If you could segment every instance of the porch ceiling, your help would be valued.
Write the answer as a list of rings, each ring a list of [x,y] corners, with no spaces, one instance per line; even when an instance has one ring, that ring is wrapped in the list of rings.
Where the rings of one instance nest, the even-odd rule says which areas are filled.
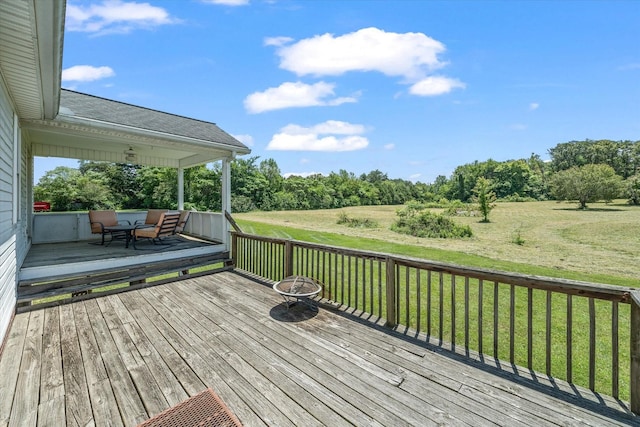
[[[217,147],[207,147],[192,141],[146,132],[137,131],[132,129],[126,131],[86,124],[85,125],[68,123],[61,120],[54,121],[33,121],[25,124],[26,136],[31,143],[33,156],[67,158],[118,163],[132,163],[149,166],[170,167],[190,167],[234,156],[230,150]],[[137,158],[134,162],[127,161],[125,151],[130,148],[134,150]]]

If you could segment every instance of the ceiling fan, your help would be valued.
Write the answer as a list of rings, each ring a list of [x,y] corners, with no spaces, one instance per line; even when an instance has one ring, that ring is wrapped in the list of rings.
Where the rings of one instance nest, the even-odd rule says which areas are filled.
[[[128,162],[135,162],[137,159],[137,154],[133,149],[132,147],[128,147],[130,148],[124,151],[125,156],[125,160]]]

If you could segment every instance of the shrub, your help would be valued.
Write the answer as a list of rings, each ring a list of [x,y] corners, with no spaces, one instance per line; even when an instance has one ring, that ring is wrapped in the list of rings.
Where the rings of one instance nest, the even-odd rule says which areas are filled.
[[[449,206],[445,212],[446,215],[453,216],[461,216],[468,217],[477,216],[478,212],[472,204],[462,202],[458,200],[453,200],[455,201],[450,202]]]
[[[338,220],[337,224],[345,225],[349,227],[356,228],[375,228],[379,226],[377,222],[367,218],[353,218],[348,216],[345,212],[341,212]]]
[[[524,238],[522,236],[522,232],[521,227],[517,227],[514,231],[512,235],[512,243],[522,246],[525,242]]]
[[[399,233],[411,235],[417,237],[446,238],[459,238],[472,237],[473,234],[470,226],[457,224],[447,216],[442,214],[437,214],[430,211],[419,211],[408,207],[397,212],[398,218],[391,227],[391,230]]]

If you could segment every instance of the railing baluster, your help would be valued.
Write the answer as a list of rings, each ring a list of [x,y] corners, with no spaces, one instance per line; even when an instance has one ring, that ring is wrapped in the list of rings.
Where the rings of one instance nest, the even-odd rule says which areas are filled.
[[[451,276],[451,343],[452,349],[455,349],[456,339],[456,277],[453,273]]]
[[[405,267],[405,309],[406,313],[405,318],[405,324],[406,326],[410,326],[410,269],[409,267]]]
[[[367,260],[364,258],[362,258],[362,311],[367,311]]]
[[[531,370],[533,369],[533,289],[528,287],[527,298],[527,337],[527,368]]]
[[[566,313],[567,311],[566,328],[567,332],[566,337],[566,359],[567,363],[566,368],[566,378],[569,383],[573,382],[573,377],[572,375],[573,371],[572,356],[573,340],[572,336],[573,322],[573,312],[572,295],[568,294],[567,297],[567,304]]]
[[[345,258],[344,254],[341,254],[341,292],[340,303],[344,305],[344,300],[345,274],[345,264],[344,260]]]
[[[421,331],[421,269],[416,268],[416,331],[419,332]]]
[[[369,258],[370,274],[369,276],[370,280],[370,307],[369,311],[373,316],[374,312],[374,265],[373,258]]]
[[[469,307],[470,303],[469,294],[469,277],[465,277],[464,292],[464,303],[465,307],[464,322],[465,349],[465,353],[468,357],[470,348],[469,317]]]
[[[510,307],[509,342],[509,359],[511,364],[515,364],[515,287],[512,283],[510,286]]]
[[[355,302],[354,307],[357,308],[359,307],[359,296],[358,292],[359,274],[358,260],[356,259],[354,263],[355,264],[354,281],[354,290]]]
[[[614,301],[612,304],[612,396],[617,399],[619,398],[619,346],[618,323],[619,310],[618,303]]]
[[[478,350],[481,356],[483,355],[483,281],[484,280],[480,279],[478,285]]]
[[[351,255],[350,255],[348,256],[347,257],[347,267],[348,283],[347,304],[350,308],[352,305],[351,306],[352,285],[352,266]]]
[[[427,312],[427,327],[426,331],[428,336],[431,337],[432,333],[432,278],[432,274],[431,270],[427,270]]]
[[[545,357],[546,374],[551,377],[551,368],[552,348],[552,344],[551,340],[552,336],[551,332],[552,324],[552,297],[551,291],[547,291],[546,294],[546,359]]]
[[[593,391],[595,390],[595,374],[596,352],[596,329],[595,306],[595,301],[593,298],[589,298],[589,389]]]
[[[499,338],[498,333],[499,329],[498,325],[499,319],[498,299],[499,295],[498,282],[494,282],[493,286],[494,288],[494,295],[493,302],[494,300],[493,309],[494,318],[493,325],[493,355],[496,360],[499,359],[499,353],[498,355],[499,345]]]
[[[381,261],[378,261],[378,317],[381,318],[382,316],[382,305],[383,307],[382,298],[382,270],[383,270]]]
[[[443,340],[443,324],[444,306],[443,302],[444,288],[444,281],[443,274],[441,271],[439,274],[439,329],[438,333],[439,343],[442,344]]]
[[[395,279],[396,275],[395,260],[391,257],[387,257],[386,262],[386,310],[387,324],[389,327],[393,327],[397,325],[395,295],[396,297],[396,284]]]

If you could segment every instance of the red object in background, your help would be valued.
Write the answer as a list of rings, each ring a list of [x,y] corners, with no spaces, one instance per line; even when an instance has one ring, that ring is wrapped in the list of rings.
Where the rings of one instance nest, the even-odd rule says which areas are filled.
[[[36,212],[46,212],[50,211],[51,207],[49,202],[34,202],[33,205],[33,211]]]

